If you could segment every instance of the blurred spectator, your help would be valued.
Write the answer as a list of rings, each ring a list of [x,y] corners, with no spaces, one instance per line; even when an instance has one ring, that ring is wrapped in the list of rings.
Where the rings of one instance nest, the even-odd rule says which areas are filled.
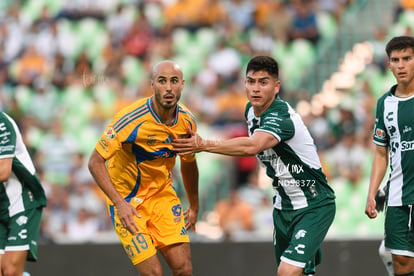
[[[220,77],[221,84],[226,85],[233,83],[238,79],[241,68],[242,63],[241,62],[241,57],[239,52],[235,49],[231,47],[227,46],[225,41],[220,41],[217,50],[215,51],[207,58],[208,66],[210,68]]]
[[[209,124],[213,124],[217,120],[220,115],[218,112],[217,98],[219,91],[219,78],[216,72],[207,66],[195,75],[191,80],[190,84],[185,86],[187,87],[184,89],[185,95],[185,100],[192,108],[194,113],[199,115],[199,120],[205,123]],[[187,94],[187,90],[189,91]]]
[[[237,27],[239,31],[243,32],[248,30],[254,26],[255,24],[254,18],[255,6],[251,1],[241,0],[231,0],[225,2],[226,12],[232,24]]]
[[[40,32],[44,30],[49,28],[50,26],[54,21],[54,19],[50,12],[49,8],[46,5],[42,7],[39,17],[37,19],[36,18],[32,24],[38,32]]]
[[[151,44],[152,36],[152,31],[149,22],[144,14],[141,14],[132,24],[132,25],[128,30],[126,34],[123,38],[121,42],[123,48],[126,55],[130,55],[142,59],[148,54],[147,51]]]
[[[232,182],[233,187],[238,188],[244,185],[250,181],[249,177],[257,170],[258,162],[256,156],[246,156],[244,157],[230,157],[234,165],[232,175]],[[227,138],[241,137],[245,137],[249,135],[248,134],[245,126],[239,122],[238,123],[234,122],[233,124],[227,124],[224,126],[227,130]]]
[[[347,180],[353,186],[357,186],[360,182],[363,177],[363,173],[364,165],[367,161],[366,162],[366,158],[370,157],[369,151],[362,146],[358,141],[354,133],[350,132],[344,134],[341,139],[339,143],[335,145],[332,149],[327,152],[329,162],[330,172],[331,177],[338,177]]]
[[[351,98],[345,99],[345,97],[339,107],[335,109],[331,109],[328,116],[329,121],[331,130],[334,140],[334,142],[338,142],[346,132],[347,133],[355,132],[357,128],[356,119],[354,113],[354,109],[353,111],[354,106]]]
[[[70,174],[72,170],[75,153],[77,152],[77,145],[76,141],[71,134],[64,131],[60,117],[55,117],[55,119],[52,123],[51,128],[51,132],[47,133],[39,146],[37,154],[35,159],[37,164],[44,172],[46,181],[53,185],[68,185],[70,180]]]
[[[276,41],[281,43],[285,45],[289,42],[289,33],[290,27],[292,23],[292,13],[288,10],[286,2],[278,1],[272,9],[267,12],[267,17],[263,19],[266,32],[273,36]]]
[[[250,46],[253,52],[253,55],[272,55],[273,50],[276,46],[276,42],[274,39],[272,34],[266,31],[265,26],[257,26],[257,28],[252,29],[250,32],[250,39],[249,37]]]
[[[204,5],[201,8],[202,13],[201,14],[201,25],[205,27],[212,27],[223,24],[224,21],[227,16],[226,10],[223,2],[219,0],[210,0],[208,1],[204,1]]]
[[[250,239],[257,240],[271,240],[273,236],[273,220],[272,213],[273,207],[271,197],[272,199],[271,193],[267,192],[264,188],[260,186],[259,179],[259,174],[260,168],[255,167],[257,169],[251,171],[248,175],[245,182],[239,189],[239,193],[240,199],[249,204],[253,207],[254,232],[252,234]]]
[[[247,103],[244,88],[240,83],[239,79],[236,79],[234,82],[226,84],[225,88],[216,96],[217,111],[219,115],[217,119],[216,124],[225,126],[226,125],[238,124],[245,121],[244,114],[244,109]]]
[[[48,200],[48,204],[45,210],[44,216],[45,224],[45,230],[52,235],[53,241],[59,242],[62,238],[62,236],[66,235],[67,229],[67,222],[76,218],[75,212],[70,208],[73,207],[69,205],[69,197],[70,195],[68,186],[64,187],[55,185],[50,185],[50,190]]]
[[[255,3],[255,7],[254,16],[255,26],[257,27],[261,26],[262,27],[266,25],[274,10],[276,8],[279,6],[280,1],[268,0],[255,0],[254,3]]]
[[[202,9],[206,0],[178,0],[166,5],[163,14],[165,22],[174,28],[184,28],[192,32],[197,30],[201,25],[202,19],[206,12]]]
[[[114,47],[113,48],[111,44],[108,44],[104,51],[103,56],[104,59],[106,64],[103,72],[106,79],[107,78],[121,80],[122,80],[123,76],[122,61],[123,63],[124,53],[122,48]]]
[[[72,1],[62,1],[62,7],[57,16],[58,20],[63,18],[71,20],[77,20],[82,19],[88,17],[93,18],[99,20],[104,20],[106,12],[110,11],[113,7],[114,1],[108,0],[94,1],[96,0],[76,0]]]
[[[340,21],[339,20],[346,7],[348,4],[349,0],[318,0],[316,2],[318,6],[318,10],[320,11],[327,12],[333,16],[338,23]]]
[[[95,186],[93,179],[85,178],[78,182],[74,182],[71,186],[71,193],[69,199],[69,205],[71,206],[72,210],[78,212],[82,209],[86,210],[87,212],[96,216],[102,214],[106,214],[106,206],[102,197],[99,197],[94,188]]]
[[[34,45],[38,53],[45,57],[49,62],[57,54],[59,54],[61,49],[60,49],[58,33],[57,26],[57,22],[51,20],[51,19],[47,20],[46,20],[33,25],[31,32],[31,36],[28,38],[26,43]]]
[[[372,66],[380,68],[383,73],[386,72],[388,65],[387,67],[387,62],[388,60],[384,50],[386,45],[386,39],[388,34],[386,28],[381,26],[379,26],[374,29],[373,34],[373,39],[368,42],[372,45],[373,55],[373,62]]]
[[[401,6],[404,10],[410,9],[414,9],[414,1],[410,0],[401,0],[399,1]]]
[[[33,94],[30,99],[30,104],[27,111],[26,115],[31,116],[36,120],[36,126],[41,128],[43,130],[47,130],[51,124],[61,107],[59,104],[59,99],[58,95],[56,91],[48,82],[45,78],[39,77],[33,81],[33,86],[35,90]]]
[[[226,240],[242,240],[246,238],[250,232],[254,230],[253,212],[253,208],[247,203],[241,200],[237,190],[231,190],[228,198],[224,199],[218,201],[215,207],[216,212],[218,217],[219,225],[222,229],[224,233]]]
[[[331,147],[335,142],[331,132],[330,125],[328,118],[328,109],[325,105],[321,114],[317,116],[313,116],[311,120],[308,123],[308,127],[313,137],[318,150],[324,150]]]
[[[67,222],[67,238],[72,242],[91,242],[96,236],[99,229],[99,221],[94,214],[90,212],[85,209],[81,208],[76,214],[76,219],[72,219]]]
[[[84,51],[79,54],[79,56],[75,59],[74,64],[74,77],[77,78],[81,78],[87,76],[92,76],[93,72],[92,63],[89,58],[85,51]]]
[[[132,24],[134,20],[134,13],[128,12],[130,7],[120,3],[117,6],[114,12],[108,14],[106,18],[106,24],[107,30],[111,38],[110,43],[115,46],[118,46],[122,40],[125,36],[128,30]]]
[[[302,38],[306,39],[310,41],[315,45],[318,41],[320,37],[318,28],[317,24],[316,13],[312,1],[303,0],[299,0],[293,4],[294,14],[293,13],[292,23],[291,27],[289,31],[289,36],[290,40]]]
[[[269,207],[269,205],[272,210],[271,203],[271,193],[266,192],[264,188],[260,186],[259,179],[259,172],[261,168],[260,168],[256,162],[256,167],[248,173],[247,177],[245,178],[245,182],[241,183],[240,187],[238,189],[240,199],[246,202],[255,208],[257,208],[263,204]]]
[[[0,22],[0,45],[2,45],[3,51],[3,58],[5,62],[10,62],[21,54],[25,45],[24,42],[25,37],[25,33],[27,26],[20,17],[19,12],[18,6],[11,5],[8,10],[6,14]]]
[[[61,54],[60,53],[56,53],[52,59],[53,60],[52,64],[52,68],[51,83],[52,84],[56,87],[61,90],[65,88],[67,84],[68,75],[72,72],[74,68],[74,63],[72,59],[66,58]]]
[[[6,85],[6,83],[10,82],[9,77],[9,71],[8,73],[9,64],[4,58],[4,51],[2,47],[0,47],[0,86]]]
[[[16,81],[21,84],[31,86],[36,78],[41,77],[46,77],[50,70],[50,65],[46,58],[40,55],[37,51],[34,46],[29,45],[24,51],[23,55],[17,60],[16,67]]]

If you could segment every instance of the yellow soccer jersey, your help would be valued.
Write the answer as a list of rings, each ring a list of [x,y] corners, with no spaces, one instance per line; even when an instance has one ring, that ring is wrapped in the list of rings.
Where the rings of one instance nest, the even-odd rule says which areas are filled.
[[[172,151],[171,140],[187,136],[189,128],[196,132],[196,124],[195,119],[189,110],[183,105],[179,103],[177,107],[176,117],[171,127],[165,125],[156,113],[152,105],[153,97],[139,100],[117,113],[112,121],[101,136],[96,146],[96,150],[108,161],[107,165],[110,176],[116,189],[127,201],[136,206],[147,198],[172,184],[171,171],[175,164],[176,152]],[[183,161],[195,161],[195,154],[181,157]]]

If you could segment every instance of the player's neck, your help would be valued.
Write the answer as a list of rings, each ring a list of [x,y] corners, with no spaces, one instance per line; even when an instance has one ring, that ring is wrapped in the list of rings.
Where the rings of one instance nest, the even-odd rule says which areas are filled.
[[[175,119],[176,112],[176,108],[166,109],[160,108],[162,109],[156,110],[156,111],[159,117],[165,125],[170,126],[172,125]]]
[[[395,91],[395,96],[398,97],[405,98],[414,95],[414,82],[411,82],[407,84],[405,83],[399,83]]]

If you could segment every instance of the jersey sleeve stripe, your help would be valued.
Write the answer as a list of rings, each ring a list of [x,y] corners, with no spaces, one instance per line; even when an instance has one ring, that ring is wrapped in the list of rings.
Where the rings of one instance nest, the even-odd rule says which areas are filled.
[[[377,145],[386,147],[388,145],[386,143],[382,143],[375,140],[372,141]]]
[[[118,132],[124,127],[132,121],[144,115],[149,112],[148,108],[144,107],[140,109],[139,109],[134,112],[130,113],[130,116],[129,116],[121,122],[118,121],[115,126],[114,129],[117,133]]]
[[[7,155],[2,155],[1,154],[0,159],[13,158],[15,157],[15,154],[9,154]]]
[[[259,131],[265,132],[270,134],[274,136],[279,142],[281,141],[281,137],[277,134],[274,132],[269,131],[262,129],[258,129],[254,130],[254,132]]]

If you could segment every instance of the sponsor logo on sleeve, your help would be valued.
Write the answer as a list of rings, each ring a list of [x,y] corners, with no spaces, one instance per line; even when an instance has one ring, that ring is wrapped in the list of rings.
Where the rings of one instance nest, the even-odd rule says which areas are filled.
[[[107,140],[111,140],[115,138],[116,134],[113,128],[112,127],[110,128],[106,131],[105,136]]]
[[[375,131],[375,138],[383,140],[384,138],[385,140],[386,135],[385,131],[379,128],[376,128]]]

